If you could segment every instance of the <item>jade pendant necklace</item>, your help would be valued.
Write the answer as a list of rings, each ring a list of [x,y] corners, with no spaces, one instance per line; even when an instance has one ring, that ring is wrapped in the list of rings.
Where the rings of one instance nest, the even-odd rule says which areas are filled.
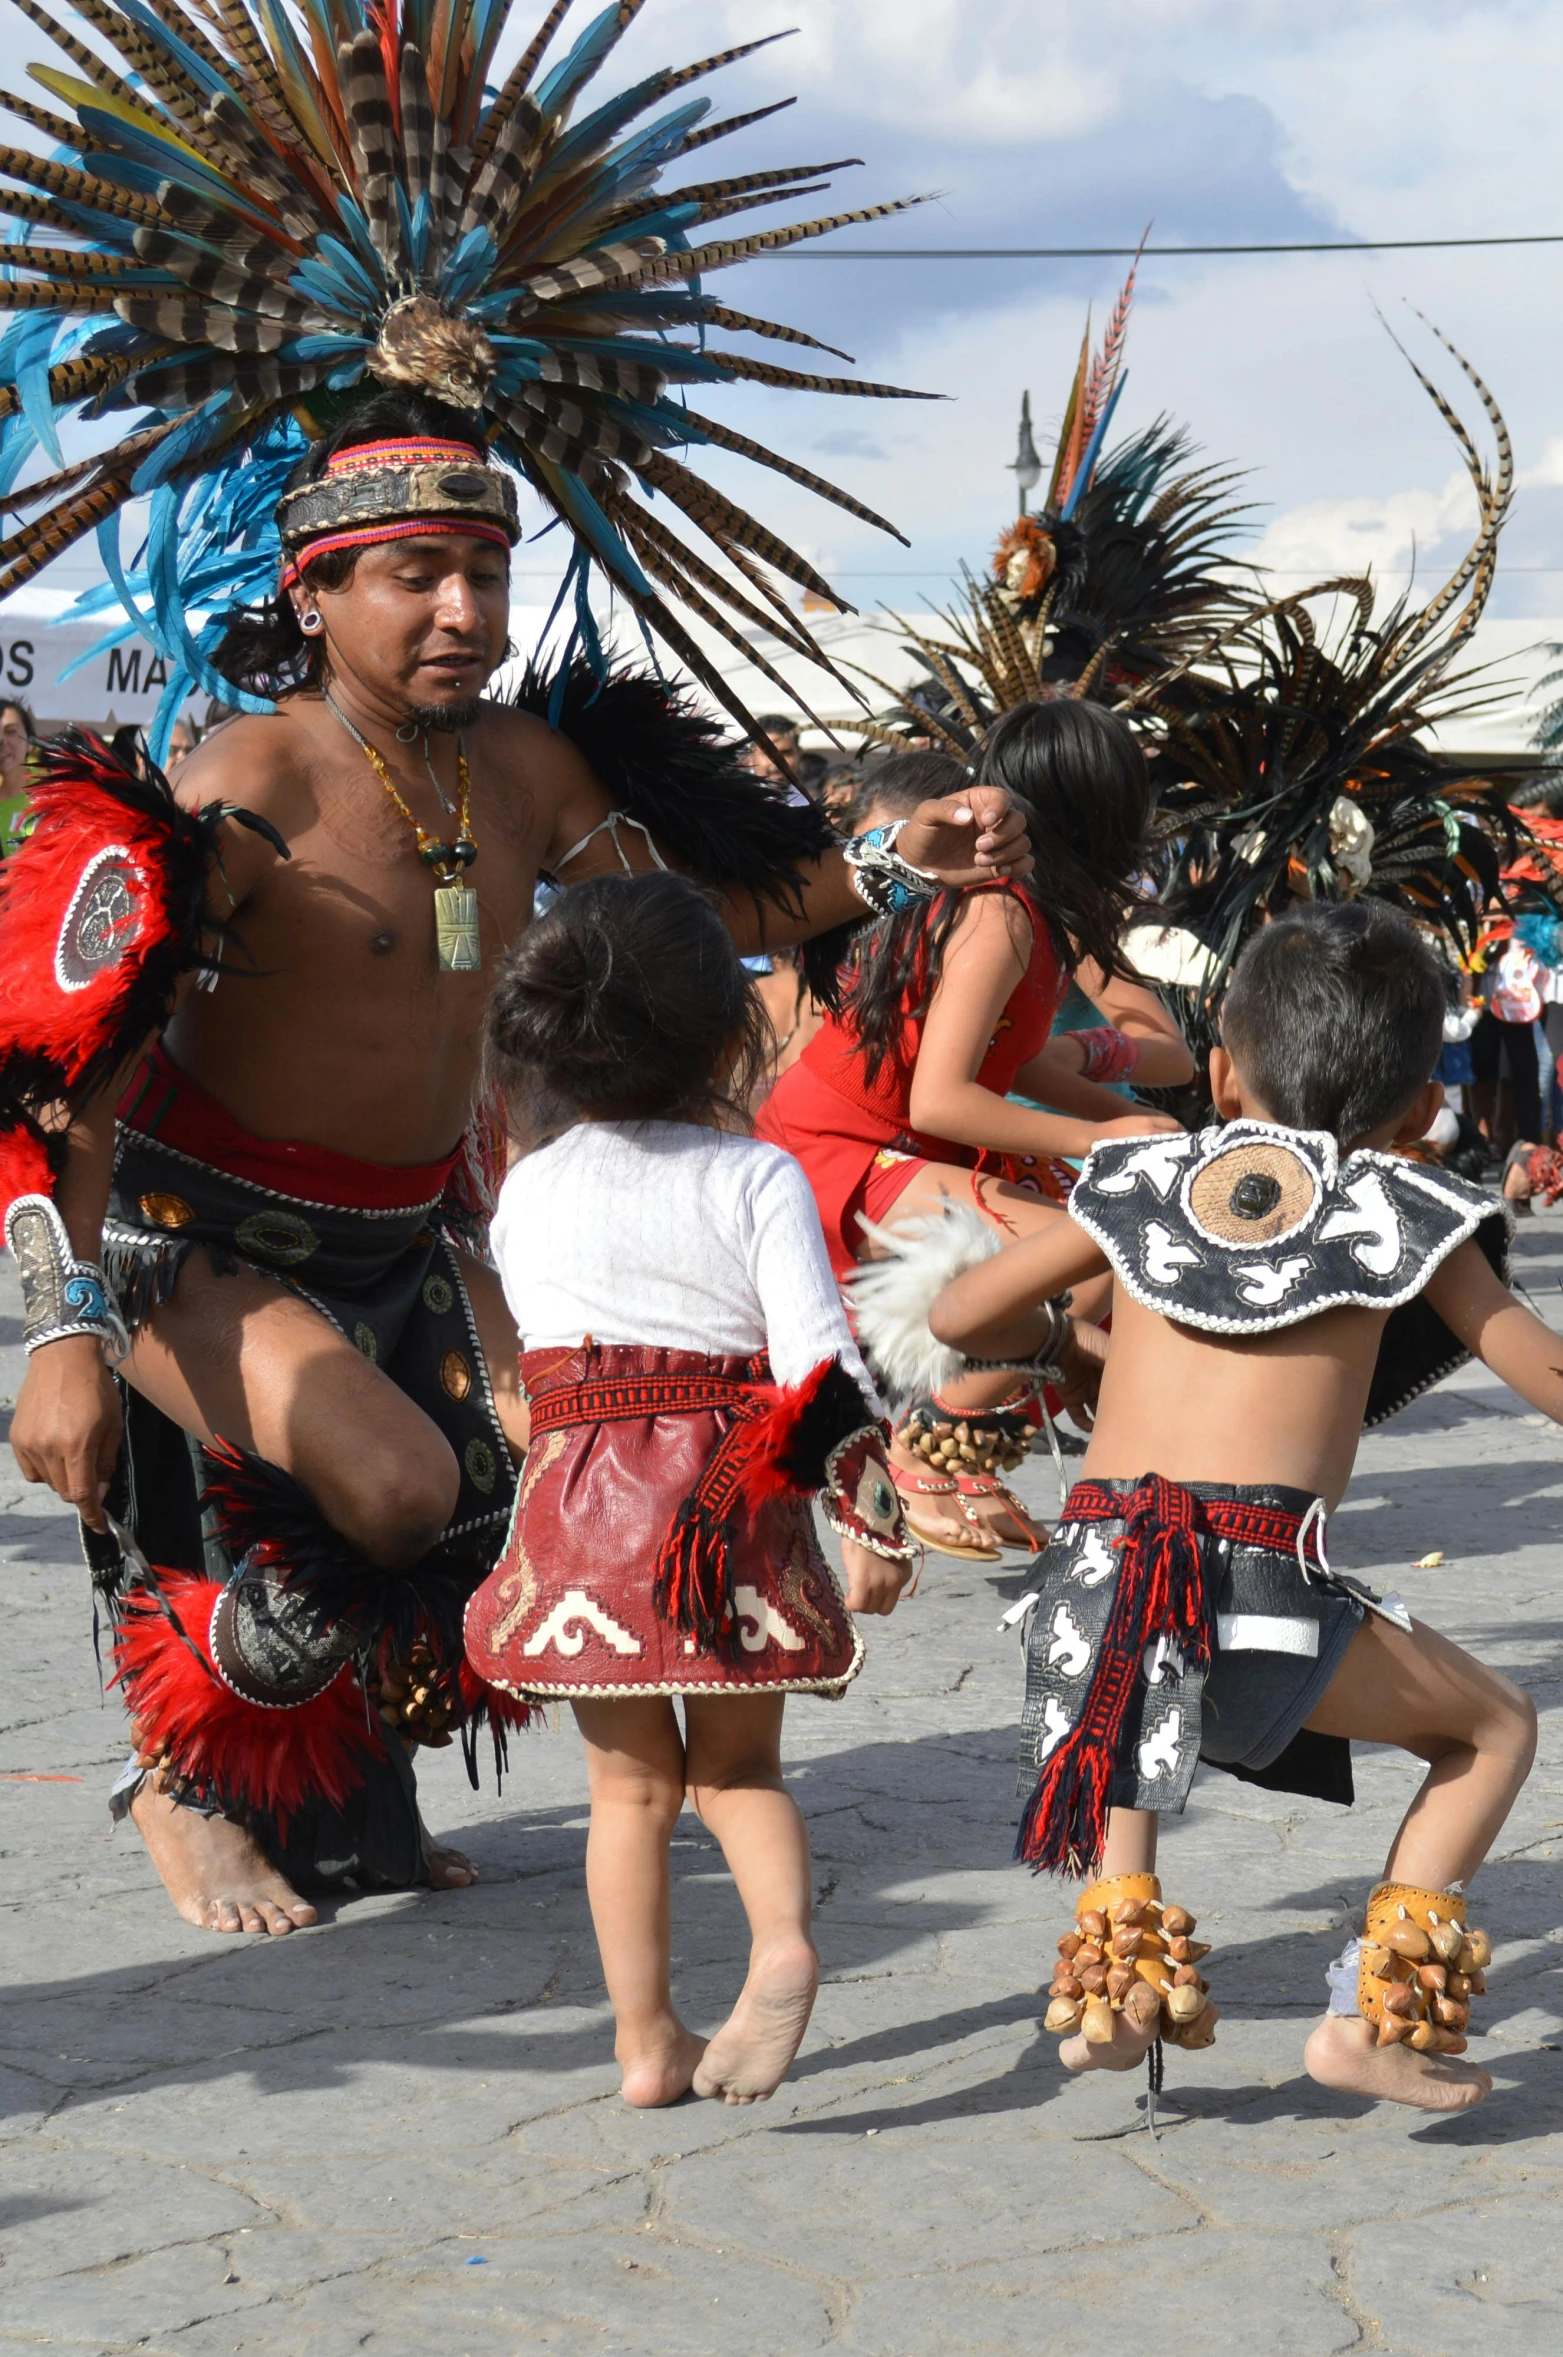
[[[458,773],[455,839],[449,843],[437,840],[422,827],[395,784],[384,757],[372,746],[326,690],[324,700],[364,753],[390,800],[415,832],[420,860],[432,871],[435,880],[434,905],[437,959],[441,972],[471,972],[481,970],[477,893],[464,882],[464,872],[479,854],[470,823],[471,780],[462,737],[457,739]],[[430,772],[442,802],[450,807],[429,762]]]

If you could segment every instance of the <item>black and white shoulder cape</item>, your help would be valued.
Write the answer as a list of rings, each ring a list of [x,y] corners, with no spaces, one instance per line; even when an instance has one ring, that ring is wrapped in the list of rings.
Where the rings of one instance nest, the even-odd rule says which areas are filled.
[[[1346,1305],[1389,1309],[1366,1423],[1380,1422],[1466,1359],[1470,1353],[1420,1297],[1431,1275],[1457,1246],[1475,1235],[1494,1270],[1506,1277],[1509,1217],[1493,1197],[1464,1179],[1391,1153],[1359,1148],[1343,1157],[1332,1136],[1243,1119],[1193,1135],[1111,1139],[1092,1148],[1070,1197],[1069,1214],[1105,1251],[1118,1281],[1140,1303],[1199,1330],[1236,1335],[1268,1333]]]

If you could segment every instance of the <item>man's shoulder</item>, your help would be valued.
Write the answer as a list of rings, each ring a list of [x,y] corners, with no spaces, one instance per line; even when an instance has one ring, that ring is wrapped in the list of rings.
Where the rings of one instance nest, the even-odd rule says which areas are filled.
[[[271,714],[238,714],[213,731],[183,764],[173,785],[177,800],[192,809],[218,800],[255,808],[280,790],[297,787],[307,742],[296,717],[284,707]]]

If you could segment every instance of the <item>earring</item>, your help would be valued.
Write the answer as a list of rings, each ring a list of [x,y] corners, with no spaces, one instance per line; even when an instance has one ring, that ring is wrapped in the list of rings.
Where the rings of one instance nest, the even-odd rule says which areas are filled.
[[[317,610],[312,609],[299,616],[299,621],[302,631],[310,635],[317,634],[323,627],[323,619]]]

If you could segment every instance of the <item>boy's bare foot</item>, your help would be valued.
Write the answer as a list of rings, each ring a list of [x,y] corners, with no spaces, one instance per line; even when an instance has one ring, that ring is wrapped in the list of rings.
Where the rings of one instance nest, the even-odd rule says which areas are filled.
[[[428,1884],[433,1889],[465,1888],[479,1881],[478,1869],[466,1855],[453,1847],[437,1843],[419,1814],[419,1825]]]
[[[1435,2111],[1450,2111],[1472,2107],[1492,2090],[1492,2077],[1482,2068],[1459,2057],[1419,2052],[1405,2043],[1379,2048],[1373,2025],[1361,2017],[1331,2014],[1316,2027],[1306,2043],[1304,2058],[1308,2073],[1322,2085]]]
[[[1066,2069],[1076,2072],[1098,2070],[1125,2071],[1133,2068],[1142,2061],[1159,2032],[1159,2015],[1152,2015],[1149,2025],[1142,2029],[1125,2013],[1113,2013],[1113,2035],[1110,2043],[1094,2043],[1078,2033],[1064,2039],[1059,2048],[1060,2059]]]
[[[674,2017],[665,2032],[645,2041],[638,2041],[633,2052],[627,2050],[622,2036],[616,2053],[622,2069],[621,2093],[625,2102],[637,2108],[654,2108],[674,2103],[690,2090],[707,2044]]]
[[[709,2042],[693,2082],[697,2094],[733,2104],[747,2104],[770,2097],[785,2078],[800,2045],[811,2014],[818,1983],[818,1956],[807,1939],[795,1938],[757,1955],[730,2018]]]
[[[181,1916],[193,1926],[218,1932],[282,1935],[318,1922],[316,1909],[292,1889],[244,1828],[225,1818],[180,1806],[148,1775],[131,1799],[130,1812],[166,1889]]]

